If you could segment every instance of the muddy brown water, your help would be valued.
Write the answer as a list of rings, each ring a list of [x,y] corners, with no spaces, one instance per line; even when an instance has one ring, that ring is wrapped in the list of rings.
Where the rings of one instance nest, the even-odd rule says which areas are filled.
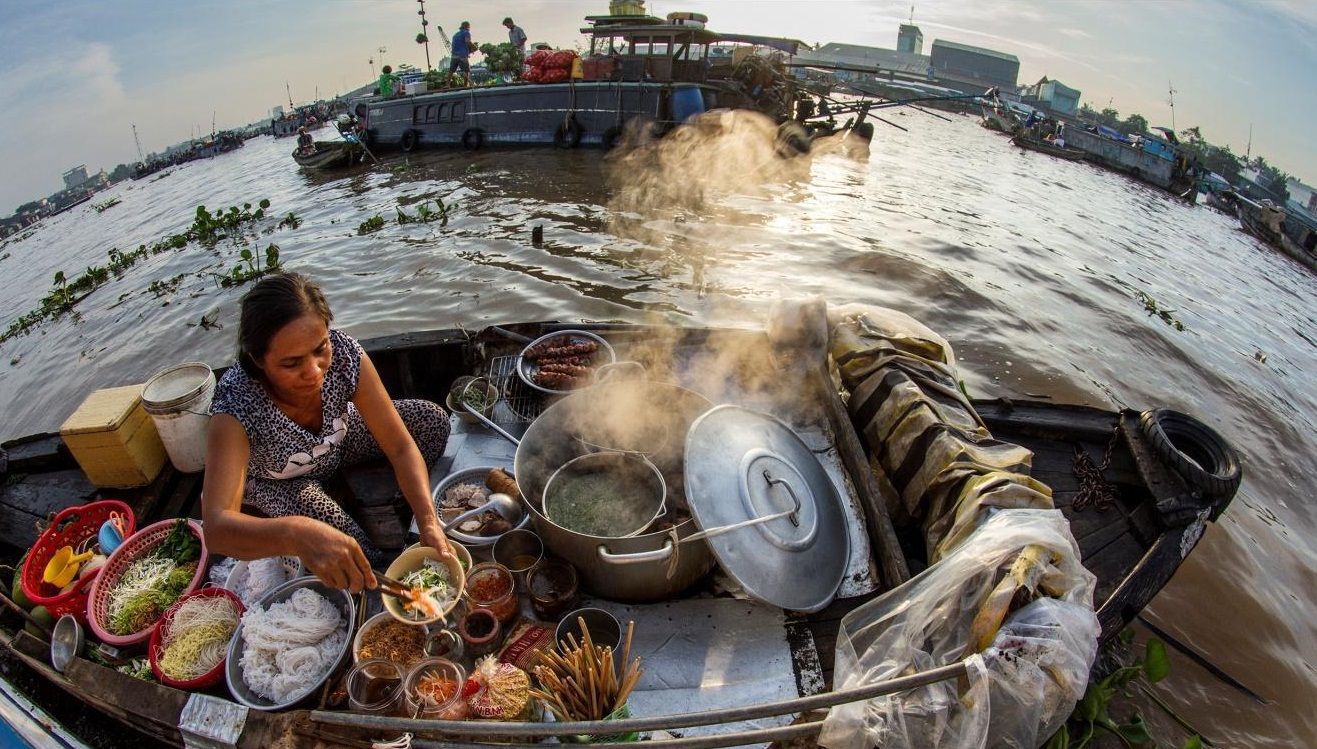
[[[911,111],[890,116],[911,131],[881,126],[866,158],[827,153],[783,170],[755,151],[651,159],[609,182],[604,155],[591,150],[433,151],[325,177],[302,171],[288,158],[291,142],[258,138],[237,152],[115,187],[93,200],[123,200],[99,215],[86,203],[0,245],[0,324],[34,307],[59,269],[71,277],[115,248],[130,249],[187,227],[198,203],[216,208],[269,197],[273,214],[297,213],[303,225],[259,237],[259,246],[277,242],[285,265],[323,283],[340,325],[360,338],[405,331],[542,319],[759,325],[776,298],[819,293],[833,303],[864,302],[906,310],[952,340],[970,393],[1140,408],[1163,404],[1196,414],[1230,439],[1245,458],[1246,479],[1230,509],[1147,612],[1147,616],[1271,702],[1260,706],[1173,651],[1173,673],[1157,690],[1184,717],[1220,746],[1285,747],[1317,743],[1316,517],[1308,503],[1317,492],[1317,281],[1304,268],[1241,233],[1233,219],[1093,167],[1021,151],[965,116],[946,121]],[[197,359],[219,366],[232,357],[242,288],[222,289],[213,278],[236,264],[239,247],[223,242],[153,256],[91,294],[69,315],[0,345],[0,439],[56,428],[90,389],[141,381],[166,364]],[[452,206],[448,223],[395,224],[395,207],[439,198]],[[1182,332],[1146,312],[1141,291],[1183,324]],[[359,237],[356,226],[377,212],[389,220],[383,231]],[[147,285],[182,275],[176,290],[157,297]],[[541,247],[530,236],[537,224],[545,230]],[[205,314],[224,327],[195,326]]]

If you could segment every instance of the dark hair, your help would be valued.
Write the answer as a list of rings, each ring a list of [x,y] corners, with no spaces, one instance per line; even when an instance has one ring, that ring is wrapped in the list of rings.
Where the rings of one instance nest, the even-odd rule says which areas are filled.
[[[460,25],[460,28],[465,29],[470,27],[470,22],[468,21],[462,21]]]
[[[382,74],[391,74],[392,70],[391,66],[386,64],[382,68]]]
[[[322,290],[317,284],[299,273],[278,273],[264,276],[242,297],[239,330],[238,362],[249,375],[259,378],[264,377],[259,363],[267,352],[272,338],[287,324],[306,314],[314,314],[328,324],[334,319]]]
[[[512,18],[510,17],[505,17],[501,23],[504,25],[510,24],[514,24],[515,25]]]

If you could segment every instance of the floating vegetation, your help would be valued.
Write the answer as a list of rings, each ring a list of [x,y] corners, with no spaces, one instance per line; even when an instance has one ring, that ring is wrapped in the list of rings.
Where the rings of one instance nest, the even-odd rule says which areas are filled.
[[[222,329],[224,325],[217,320],[218,316],[217,312],[203,314],[199,321],[186,323],[187,327],[200,327],[204,330]]]
[[[381,229],[385,226],[385,219],[378,213],[370,218],[362,222],[358,227],[357,231],[358,235],[363,235],[375,232]]]
[[[438,220],[442,225],[446,225],[449,211],[452,206],[445,204],[442,198],[436,198],[433,202],[434,208],[429,200],[418,205],[416,214],[407,214],[400,204],[396,209],[397,221],[399,225],[414,223],[426,223]]]
[[[1145,310],[1150,316],[1158,316],[1163,322],[1179,331],[1185,330],[1184,324],[1173,316],[1174,309],[1164,309],[1160,307],[1156,300],[1142,290],[1136,292],[1136,297],[1144,304]]]
[[[92,207],[97,213],[101,213],[110,208],[121,203],[121,199],[119,197],[115,197],[92,205]]]
[[[262,198],[255,207],[248,203],[211,212],[203,205],[197,206],[192,224],[182,232],[164,237],[150,244],[140,244],[136,250],[125,252],[114,247],[108,251],[106,265],[92,265],[70,281],[62,270],[56,273],[51,291],[43,298],[39,307],[18,317],[0,334],[0,343],[30,331],[46,320],[60,317],[113,276],[120,277],[140,260],[172,250],[183,249],[193,240],[211,246],[226,238],[237,240],[246,236],[246,226],[265,218],[271,201]],[[244,248],[241,262],[226,276],[220,276],[220,286],[234,286],[278,269],[278,246],[271,244],[266,251],[265,267],[258,266],[251,251]],[[297,228],[302,221],[291,212],[279,222],[277,228]],[[158,297],[173,290],[153,284],[147,289]]]
[[[249,248],[244,248],[241,253],[240,262],[233,267],[227,276],[218,276],[218,282],[221,287],[232,287],[260,277],[266,274],[280,269],[279,254],[279,247],[272,243],[265,249],[265,263],[263,267],[257,262],[255,253]]]
[[[186,274],[179,274],[167,280],[157,280],[152,282],[148,287],[148,291],[158,298],[175,292],[178,288]]]

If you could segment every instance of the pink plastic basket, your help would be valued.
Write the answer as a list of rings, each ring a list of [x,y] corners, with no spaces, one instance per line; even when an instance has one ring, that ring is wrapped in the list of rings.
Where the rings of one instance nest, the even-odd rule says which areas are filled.
[[[106,644],[121,647],[139,644],[148,640],[157,625],[158,621],[135,633],[124,636],[115,635],[108,630],[109,593],[115,588],[125,571],[135,562],[152,552],[170,533],[178,519],[168,519],[148,526],[124,541],[109,558],[93,584],[87,604],[87,615],[88,623],[96,637]],[[200,553],[197,569],[191,581],[181,594],[180,598],[196,590],[204,578],[208,562],[208,552],[200,525],[189,519],[187,525],[200,542]]]
[[[205,587],[195,592],[181,596],[164,612],[150,637],[148,652],[149,664],[153,673],[162,684],[184,690],[193,690],[207,688],[221,682],[225,673],[225,660],[223,659],[207,673],[194,679],[188,680],[175,679],[165,674],[159,665],[164,638],[167,636],[175,614],[182,604],[189,599],[209,597],[220,597],[229,599],[240,621],[245,608],[237,596],[228,590],[218,587]]]
[[[80,578],[70,591],[53,595],[42,595],[43,588],[53,590],[54,586],[43,583],[43,574],[46,566],[60,546],[69,546],[77,549],[89,540],[96,538],[102,524],[116,511],[125,519],[127,535],[131,535],[135,529],[135,518],[130,506],[116,500],[104,500],[65,509],[55,516],[50,525],[40,536],[27,556],[22,572],[21,581],[23,591],[34,604],[45,606],[54,618],[70,613],[82,624],[86,625],[86,613],[90,587],[102,570],[95,571]]]

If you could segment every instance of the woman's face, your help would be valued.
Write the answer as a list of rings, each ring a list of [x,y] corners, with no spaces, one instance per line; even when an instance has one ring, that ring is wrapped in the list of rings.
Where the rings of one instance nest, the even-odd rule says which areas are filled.
[[[267,352],[259,363],[269,384],[277,395],[292,400],[300,400],[312,397],[320,391],[332,357],[332,351],[327,325],[324,320],[313,314],[305,314],[284,326],[272,338]]]

